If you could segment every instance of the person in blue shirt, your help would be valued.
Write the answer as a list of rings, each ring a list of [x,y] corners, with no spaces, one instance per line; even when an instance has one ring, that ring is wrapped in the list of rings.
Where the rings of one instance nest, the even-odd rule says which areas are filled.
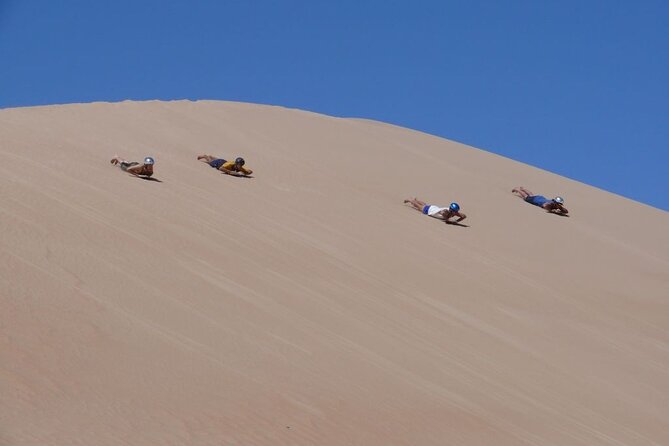
[[[512,193],[529,203],[542,208],[549,212],[561,215],[565,215],[569,212],[564,206],[564,198],[557,196],[551,200],[541,195],[535,195],[523,187],[521,186],[516,188],[512,189]]]

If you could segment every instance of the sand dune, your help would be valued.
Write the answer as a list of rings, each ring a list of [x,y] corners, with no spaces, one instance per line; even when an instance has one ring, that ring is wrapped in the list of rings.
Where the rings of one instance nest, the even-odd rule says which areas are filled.
[[[669,217],[668,213],[462,144],[374,121],[335,118],[291,109],[229,102],[182,102],[104,103],[0,110],[0,392],[0,445],[668,445],[669,441]],[[410,195],[441,205],[458,200],[470,227],[448,226],[401,204]],[[546,195],[564,196],[572,217],[560,218],[526,204],[509,192],[519,184]],[[239,179],[220,174],[194,158],[203,152],[229,157],[244,156],[255,178]],[[108,163],[115,153],[133,159],[155,156],[157,183],[129,176]]]

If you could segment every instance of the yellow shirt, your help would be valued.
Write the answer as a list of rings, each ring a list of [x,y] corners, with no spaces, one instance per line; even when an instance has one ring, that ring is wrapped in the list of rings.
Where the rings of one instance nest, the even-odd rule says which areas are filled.
[[[221,166],[224,169],[239,172],[241,172],[247,175],[248,175],[252,172],[242,166],[237,166],[235,162],[233,161],[228,161]]]

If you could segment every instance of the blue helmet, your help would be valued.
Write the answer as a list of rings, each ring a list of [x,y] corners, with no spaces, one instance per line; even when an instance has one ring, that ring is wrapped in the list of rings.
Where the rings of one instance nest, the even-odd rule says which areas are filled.
[[[235,164],[242,166],[245,164],[245,160],[241,157],[237,157],[235,161]]]
[[[144,160],[144,164],[149,165],[153,165],[155,161],[154,160],[152,157],[146,157]]]
[[[450,204],[449,209],[450,211],[454,212],[458,212],[460,210],[460,206],[456,203],[454,202]]]

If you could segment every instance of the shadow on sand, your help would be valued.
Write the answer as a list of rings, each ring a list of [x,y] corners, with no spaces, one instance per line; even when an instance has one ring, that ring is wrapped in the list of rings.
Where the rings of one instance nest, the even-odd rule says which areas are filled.
[[[152,177],[148,177],[132,175],[131,176],[147,181],[157,182],[162,183],[162,181],[156,178]]]
[[[453,226],[456,226],[468,228],[470,226],[468,225],[457,222],[445,222],[445,224]]]

